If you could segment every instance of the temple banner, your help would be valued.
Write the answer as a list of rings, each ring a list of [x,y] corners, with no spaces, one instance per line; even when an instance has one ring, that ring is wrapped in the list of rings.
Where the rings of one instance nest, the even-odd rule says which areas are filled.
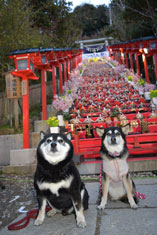
[[[83,51],[84,54],[93,53],[98,53],[106,51],[106,46],[104,45],[101,45],[97,46],[84,46],[84,53]]]

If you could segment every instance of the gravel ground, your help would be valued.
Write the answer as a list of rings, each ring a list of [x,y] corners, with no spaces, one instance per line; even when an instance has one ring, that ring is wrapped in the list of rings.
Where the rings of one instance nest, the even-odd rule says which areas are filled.
[[[22,212],[24,217],[25,215],[24,211],[25,212],[38,207],[37,206],[36,196],[33,184],[33,176],[29,176],[9,175],[0,175],[0,216],[1,214],[0,221],[0,229],[1,229],[6,226],[19,216]],[[132,177],[138,178],[149,177],[154,178],[152,177],[157,177],[157,171],[153,171],[155,172],[146,172],[132,173]],[[81,176],[83,180],[90,182],[91,181],[99,181],[99,175],[83,175],[85,176]],[[4,186],[5,188],[2,187]]]
[[[22,176],[4,175],[0,175],[0,180],[1,184],[6,188],[1,187],[0,190],[0,228],[2,228],[10,223],[19,216],[22,212],[18,210],[27,211],[38,206],[37,205],[33,183],[33,177],[31,176]]]

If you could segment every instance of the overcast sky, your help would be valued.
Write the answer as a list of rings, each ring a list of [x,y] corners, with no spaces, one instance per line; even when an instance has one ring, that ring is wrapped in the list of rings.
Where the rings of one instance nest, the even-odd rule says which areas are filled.
[[[97,5],[102,5],[103,4],[108,5],[110,1],[111,0],[70,0],[68,1],[73,2],[73,10],[76,6],[81,5],[85,3],[87,3],[92,4],[96,6]]]

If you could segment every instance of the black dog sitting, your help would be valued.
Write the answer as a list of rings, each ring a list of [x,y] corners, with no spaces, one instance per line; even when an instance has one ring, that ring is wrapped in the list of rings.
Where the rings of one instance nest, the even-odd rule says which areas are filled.
[[[48,215],[53,215],[58,212],[61,212],[64,216],[73,212],[76,214],[76,218],[77,226],[82,228],[86,226],[86,224],[83,211],[88,208],[88,193],[82,181],[81,181],[79,173],[72,160],[73,154],[73,146],[71,142],[71,135],[69,134],[65,135],[61,134],[46,134],[41,131],[41,140],[37,149],[37,167],[34,179],[34,185],[36,190],[39,207],[39,212],[37,217],[35,221],[35,225],[39,225],[43,223],[45,216],[45,210],[47,202],[52,209],[52,210],[48,212]]]

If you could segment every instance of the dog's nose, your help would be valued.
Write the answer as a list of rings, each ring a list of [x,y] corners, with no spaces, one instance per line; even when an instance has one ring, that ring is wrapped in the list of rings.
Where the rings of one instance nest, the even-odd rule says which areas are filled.
[[[55,142],[52,142],[51,145],[52,149],[55,149],[57,145]]]
[[[111,137],[111,142],[114,143],[116,142],[116,137],[114,136]]]

